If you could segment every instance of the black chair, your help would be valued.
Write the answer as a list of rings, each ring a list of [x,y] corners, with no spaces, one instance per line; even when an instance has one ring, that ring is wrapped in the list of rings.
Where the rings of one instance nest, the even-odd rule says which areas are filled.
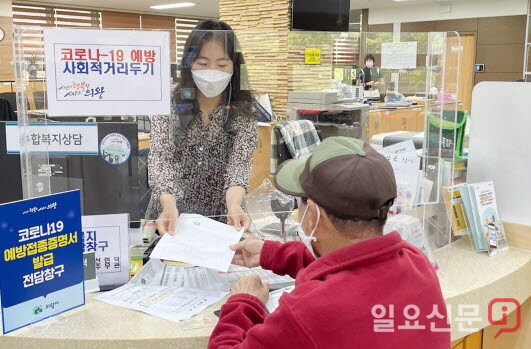
[[[0,98],[0,121],[17,121],[17,116],[14,112],[12,107],[10,103],[7,99]]]
[[[36,110],[46,109],[46,105],[45,107],[46,101],[46,91],[35,91],[34,93],[33,91],[33,96],[35,107]]]
[[[16,96],[16,92],[7,92],[3,93],[0,93],[0,98],[4,99],[8,101],[12,109],[15,110],[17,109]]]
[[[6,92],[4,93],[0,93],[0,98],[2,98],[8,100],[13,110],[17,111],[18,107],[17,106],[17,101],[16,92]],[[29,102],[27,102],[27,109],[29,109]]]

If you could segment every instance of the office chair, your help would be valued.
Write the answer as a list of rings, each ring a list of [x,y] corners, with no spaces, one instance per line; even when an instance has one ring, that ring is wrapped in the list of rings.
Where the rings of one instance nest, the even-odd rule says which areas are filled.
[[[7,99],[0,98],[0,121],[17,121],[17,117],[13,110],[13,109],[10,103]]]
[[[13,109],[13,110],[17,111],[18,107],[17,106],[17,101],[16,92],[6,92],[4,93],[0,93],[0,98],[3,98],[9,101],[10,104]],[[27,109],[29,109],[29,102],[27,102]]]

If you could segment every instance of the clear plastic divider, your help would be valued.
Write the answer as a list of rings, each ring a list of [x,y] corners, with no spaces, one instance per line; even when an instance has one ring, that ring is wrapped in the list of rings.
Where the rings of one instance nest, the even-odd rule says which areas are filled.
[[[249,223],[251,235],[283,241],[295,239],[297,224],[296,201],[275,189],[271,176],[263,176],[262,185],[249,186],[249,179],[257,171],[269,173],[271,135],[275,121],[311,120],[322,139],[337,135],[359,138],[381,150],[396,135],[413,141],[415,147],[406,154],[391,153],[387,157],[403,172],[398,183],[399,196],[389,217],[394,230],[404,229],[404,237],[428,249],[443,270],[450,256],[447,252],[432,253],[452,242],[453,237],[442,194],[443,187],[453,185],[455,163],[460,160],[461,128],[465,114],[460,110],[458,85],[460,42],[458,33],[354,33],[219,31],[195,31],[186,39],[182,53],[175,55],[175,37],[170,35],[163,62],[171,66],[158,70],[172,74],[161,79],[160,95],[169,94],[169,114],[120,114],[114,106],[110,115],[92,113],[89,107],[73,115],[54,116],[48,113],[48,99],[59,91],[47,91],[48,80],[53,72],[46,71],[44,57],[57,57],[44,52],[44,45],[35,46],[37,78],[28,72],[25,36],[43,37],[43,28],[16,27],[14,43],[19,125],[0,123],[0,140],[18,132],[18,150],[12,149],[13,143],[1,155],[12,177],[22,179],[2,191],[0,201],[5,202],[77,189],[81,190],[83,216],[129,214],[130,259],[143,260],[151,243],[158,238],[154,230],[174,227],[178,213],[200,214],[224,223]],[[85,29],[76,29],[81,42],[68,61],[75,64],[76,73],[71,74],[69,92],[99,94],[92,102],[97,103],[116,93],[143,91],[142,79],[137,79],[139,54],[145,59],[154,58],[145,46],[138,54],[127,40],[135,33],[150,32],[125,29],[109,32],[114,37],[121,31],[125,38],[121,48],[106,46],[104,42],[95,42]],[[108,83],[109,73],[123,84],[105,85],[105,92],[83,81]],[[92,59],[89,45],[101,45],[99,54],[117,54],[97,60]],[[257,125],[257,120],[268,115],[273,123]],[[69,144],[55,142],[53,136],[61,134]],[[375,66],[367,69],[365,60],[370,54]],[[414,238],[408,233],[420,226],[421,235]],[[122,103],[137,103],[139,97]],[[77,143],[85,148],[72,151]],[[146,90],[146,97],[155,92]]]

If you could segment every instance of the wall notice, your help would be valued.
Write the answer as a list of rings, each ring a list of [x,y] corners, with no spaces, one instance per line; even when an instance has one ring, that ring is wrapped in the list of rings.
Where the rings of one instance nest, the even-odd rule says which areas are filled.
[[[411,42],[398,42],[382,43],[381,52],[382,58],[381,69],[416,69],[417,57],[417,41]]]
[[[126,115],[170,115],[170,87],[169,34],[165,32],[69,29],[46,29],[44,32],[48,112],[48,116]]]

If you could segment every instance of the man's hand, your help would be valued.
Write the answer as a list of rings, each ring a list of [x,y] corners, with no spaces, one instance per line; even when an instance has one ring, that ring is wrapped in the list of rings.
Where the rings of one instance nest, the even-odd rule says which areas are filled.
[[[261,300],[264,304],[268,302],[269,296],[269,283],[262,284],[261,280],[259,276],[255,274],[252,274],[241,278],[234,286],[230,291],[231,295],[242,294],[249,294],[256,297]]]
[[[233,258],[232,263],[237,265],[244,266],[249,268],[256,267],[260,265],[260,257],[264,242],[260,240],[253,238],[248,238],[238,243],[230,246],[230,249],[236,252]]]

